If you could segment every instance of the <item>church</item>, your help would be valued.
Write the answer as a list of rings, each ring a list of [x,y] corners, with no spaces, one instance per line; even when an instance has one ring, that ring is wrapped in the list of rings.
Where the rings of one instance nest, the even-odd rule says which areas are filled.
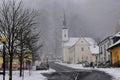
[[[62,35],[62,40],[63,56],[63,62],[68,63],[74,64],[84,62],[90,63],[92,62],[97,63],[97,59],[96,59],[99,53],[99,46],[98,48],[97,43],[93,38],[87,37],[69,37],[68,35],[68,31],[69,31],[67,27],[66,28],[66,23],[65,18],[63,22]]]

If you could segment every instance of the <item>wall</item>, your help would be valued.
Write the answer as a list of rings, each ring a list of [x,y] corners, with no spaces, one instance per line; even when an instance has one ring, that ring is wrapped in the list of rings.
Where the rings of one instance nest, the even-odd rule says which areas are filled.
[[[115,66],[120,66],[120,46],[113,48],[112,51],[112,65]]]
[[[65,62],[69,62],[69,51],[67,47],[64,47],[63,52],[63,61]]]
[[[99,45],[100,54],[99,57],[100,58],[99,61],[100,63],[104,63],[111,60],[111,56],[110,58],[111,55],[109,51],[108,53],[107,49],[109,48],[109,46],[113,44],[113,42],[111,38],[106,38],[106,39],[102,41]]]

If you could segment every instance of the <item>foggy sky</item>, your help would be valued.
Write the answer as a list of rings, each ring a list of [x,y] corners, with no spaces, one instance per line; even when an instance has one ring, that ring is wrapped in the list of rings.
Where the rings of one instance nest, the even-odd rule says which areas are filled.
[[[43,53],[54,53],[55,51],[54,52],[55,48],[57,51],[58,53],[56,54],[60,54],[62,52],[60,51],[61,47],[59,46],[56,48],[56,40],[58,45],[61,45],[61,38],[62,38],[61,34],[62,22],[64,14],[64,13],[66,14],[67,26],[69,29],[69,36],[74,37],[80,37],[82,36],[91,37],[98,41],[102,40],[106,37],[113,34],[118,31],[120,31],[120,1],[118,0],[23,0],[25,6],[31,8],[33,8],[39,11],[40,13],[40,27],[39,25],[38,30],[40,29],[42,30],[43,38],[44,44],[45,42],[44,49]]]
[[[49,28],[59,27],[60,26],[55,26],[62,24],[61,21],[63,17],[63,11],[65,11],[68,26],[67,26],[69,29],[70,36],[91,36],[95,38],[97,37],[98,38],[103,39],[107,36],[112,34],[116,32],[116,28],[120,27],[119,26],[120,11],[119,9],[120,5],[120,1],[118,0],[33,0],[24,0],[29,7],[33,7],[39,10],[40,10],[41,13],[43,13],[43,16],[46,16],[48,20],[48,23],[44,22],[43,25],[48,24],[48,26],[43,26],[46,27],[50,26]],[[28,4],[31,3],[33,4]],[[53,30],[52,31],[53,33]]]

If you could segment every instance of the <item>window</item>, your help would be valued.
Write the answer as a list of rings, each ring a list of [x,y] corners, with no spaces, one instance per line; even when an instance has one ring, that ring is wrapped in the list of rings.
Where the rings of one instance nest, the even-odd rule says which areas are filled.
[[[96,48],[96,45],[94,43],[94,48]]]
[[[81,51],[84,51],[84,48],[82,46]]]
[[[106,62],[106,45],[104,45],[104,59]]]
[[[108,41],[107,45],[109,48],[109,44],[110,44]]]
[[[88,57],[86,57],[86,60],[88,60]]]
[[[112,42],[112,41],[110,39],[109,44],[110,46]]]
[[[64,34],[64,37],[66,37],[66,34]]]
[[[100,52],[102,55],[102,46]]]

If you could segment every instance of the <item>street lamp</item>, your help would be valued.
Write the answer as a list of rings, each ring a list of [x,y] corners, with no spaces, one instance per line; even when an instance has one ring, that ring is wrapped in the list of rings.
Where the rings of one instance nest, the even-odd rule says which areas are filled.
[[[6,37],[4,36],[2,36],[1,41],[3,44],[3,80],[5,80],[5,49]]]
[[[5,36],[2,36],[1,40],[4,44],[5,43],[7,39],[6,38]]]

